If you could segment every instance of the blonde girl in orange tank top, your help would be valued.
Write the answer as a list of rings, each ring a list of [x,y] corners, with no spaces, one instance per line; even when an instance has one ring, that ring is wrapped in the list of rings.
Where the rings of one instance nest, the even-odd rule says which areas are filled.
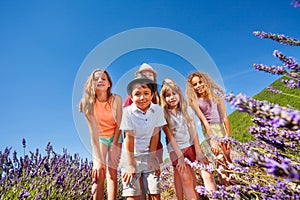
[[[79,110],[84,113],[89,127],[91,139],[92,149],[93,166],[92,177],[94,182],[92,187],[93,199],[104,199],[104,182],[107,178],[107,199],[111,200],[116,199],[118,187],[117,184],[117,170],[120,158],[122,143],[122,139],[121,132],[119,128],[122,116],[122,100],[120,96],[111,93],[112,81],[107,71],[99,69],[95,69],[91,74],[87,80],[85,86],[85,93],[81,101]]]

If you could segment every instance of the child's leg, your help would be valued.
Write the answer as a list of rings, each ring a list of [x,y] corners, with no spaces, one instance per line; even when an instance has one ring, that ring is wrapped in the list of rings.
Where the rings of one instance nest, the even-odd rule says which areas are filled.
[[[217,187],[212,173],[205,170],[201,170],[201,174],[206,190],[210,191],[211,190],[216,191],[217,189]]]
[[[189,166],[186,166],[186,168],[183,173],[179,173],[177,169],[176,170],[177,172],[180,176],[183,192],[185,196],[186,199],[190,199],[190,200],[194,199],[196,200],[197,198],[197,194],[195,190],[194,183],[194,179]]]
[[[160,186],[159,177],[158,175],[154,175],[154,171],[152,171],[150,172],[142,173],[144,187],[145,191],[148,195],[148,198],[151,200],[160,200],[160,195],[161,191]]]
[[[217,167],[222,166],[224,170],[228,170],[228,162],[232,162],[230,156],[230,147],[229,145],[222,142],[220,145],[220,150],[219,154],[221,154],[224,156],[217,160]],[[223,176],[226,176],[224,177],[223,178],[221,174],[218,174],[220,181],[222,185],[229,186],[230,184],[229,179],[229,175],[231,175],[227,172],[223,172]]]
[[[106,177],[106,170],[102,169],[98,169],[95,171],[93,171],[93,175],[96,180],[92,187],[92,193],[94,193],[93,198],[94,200],[103,199],[104,197],[104,181]],[[106,157],[108,150],[108,146],[100,141],[99,143],[100,147],[100,154],[102,162],[106,162]]]
[[[178,200],[183,200],[184,198],[182,186],[180,174],[179,174],[177,169],[176,168],[176,167],[173,168],[174,172],[174,182],[176,195]]]
[[[117,194],[118,190],[118,184],[117,186],[118,180],[117,181],[118,175],[118,168],[121,152],[122,144],[118,144],[117,148],[114,148],[114,151],[109,151],[108,153],[108,157],[107,184],[107,188],[108,200],[111,200],[116,199]]]
[[[126,200],[140,200],[140,197],[138,196],[134,196],[130,197],[125,197]]]
[[[224,174],[219,174],[218,172],[218,175],[221,185],[227,186],[231,185],[230,184],[229,180],[226,180],[226,178],[229,178],[229,173],[227,172],[221,172]],[[217,160],[218,164],[217,162],[217,167],[222,166],[224,170],[227,170],[228,169],[227,166],[222,163],[219,163]],[[224,177],[221,176],[223,175]]]
[[[94,177],[92,178],[96,178],[96,182],[92,185],[92,188],[93,200],[99,200],[104,199],[104,186],[105,174],[106,174],[104,170],[97,170],[97,172],[95,171],[93,171],[93,175]]]
[[[142,193],[139,199],[140,200],[146,200],[146,195],[143,182],[142,175],[139,180],[140,181],[141,191]]]
[[[161,198],[160,194],[150,194],[148,195],[149,199],[150,200],[160,200]]]

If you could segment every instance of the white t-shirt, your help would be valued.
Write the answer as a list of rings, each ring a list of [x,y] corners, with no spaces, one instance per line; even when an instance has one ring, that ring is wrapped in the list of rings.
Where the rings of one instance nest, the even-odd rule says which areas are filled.
[[[170,118],[171,122],[170,126],[175,139],[180,149],[183,149],[188,147],[192,145],[193,143],[193,138],[190,137],[189,128],[188,130],[188,125],[186,124],[184,119],[182,113],[178,112],[177,115],[174,115],[170,110]],[[193,115],[193,111],[189,106],[187,109],[189,116]],[[168,151],[170,152],[174,151],[174,150],[169,143],[168,147]]]
[[[161,106],[151,103],[149,109],[145,112],[141,111],[134,103],[129,106],[124,108],[121,122],[120,129],[125,131],[128,130],[133,130],[134,138],[134,156],[149,154],[150,142],[151,137],[153,133],[155,127],[161,127],[166,124],[166,122]],[[126,136],[125,139],[126,141]]]

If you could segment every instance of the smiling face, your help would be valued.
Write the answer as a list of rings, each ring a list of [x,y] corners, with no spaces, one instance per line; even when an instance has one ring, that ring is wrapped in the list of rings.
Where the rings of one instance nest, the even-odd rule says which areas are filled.
[[[191,80],[191,85],[192,83],[193,88],[196,93],[198,97],[202,97],[206,94],[207,88],[207,86],[203,79],[198,76],[194,76]]]
[[[98,71],[94,73],[93,81],[94,87],[97,92],[97,90],[100,91],[106,91],[111,87],[111,83],[109,79],[109,78],[105,72],[101,71]]]
[[[152,93],[150,88],[145,84],[144,84],[137,83],[133,85],[132,88],[131,98],[133,102],[138,108],[144,112],[146,112],[150,106],[151,101],[153,97],[153,93]]]
[[[177,108],[179,101],[179,94],[174,90],[170,88],[168,89],[167,89],[164,95],[164,97],[169,109]]]

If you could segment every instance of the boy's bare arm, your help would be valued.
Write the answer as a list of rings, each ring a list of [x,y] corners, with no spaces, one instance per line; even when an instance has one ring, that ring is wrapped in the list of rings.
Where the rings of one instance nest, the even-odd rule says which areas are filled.
[[[125,148],[126,146],[127,152],[128,162],[129,166],[135,167],[136,163],[135,164],[134,153],[134,140],[133,131],[125,131],[126,137]]]
[[[160,129],[159,127],[155,127],[150,141],[150,145],[149,149],[150,153],[148,164],[150,169],[154,170],[155,172],[155,174],[159,175],[160,171],[159,163],[157,158],[156,157],[156,152],[159,139],[160,135],[159,134]]]
[[[136,169],[136,164],[134,156],[134,140],[133,131],[125,131],[126,137],[125,144],[126,150],[127,148],[127,153],[128,167],[122,176],[122,178],[126,186],[130,185],[129,184],[132,180],[137,170]]]

